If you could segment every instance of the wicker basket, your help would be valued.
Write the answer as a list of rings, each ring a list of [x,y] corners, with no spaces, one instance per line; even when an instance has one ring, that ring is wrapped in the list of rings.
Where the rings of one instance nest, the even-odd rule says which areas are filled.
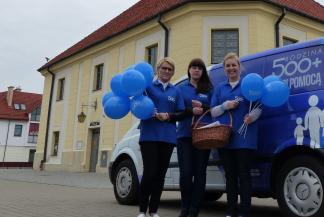
[[[224,125],[222,124],[205,128],[200,129],[198,128],[202,126],[199,123],[203,116],[205,116],[211,110],[208,110],[201,116],[193,126],[192,131],[192,141],[194,146],[199,149],[203,149],[220,148],[225,147],[229,142],[232,130],[232,116],[230,112],[228,112],[228,113],[230,117],[230,124],[228,125]]]

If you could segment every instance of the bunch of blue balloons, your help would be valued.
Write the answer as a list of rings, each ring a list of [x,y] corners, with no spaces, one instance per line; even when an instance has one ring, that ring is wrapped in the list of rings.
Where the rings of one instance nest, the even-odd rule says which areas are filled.
[[[133,115],[142,120],[152,117],[154,110],[154,104],[150,98],[143,95],[143,93],[147,87],[151,85],[154,77],[154,72],[152,66],[146,62],[143,61],[138,63],[127,68],[123,73],[113,76],[111,80],[110,85],[112,91],[104,94],[102,98],[102,104],[104,112],[106,116],[112,119],[118,119],[122,118],[127,115],[130,110]]]
[[[242,78],[241,89],[242,93],[245,98],[252,102],[259,100],[264,105],[270,107],[277,107],[283,105],[288,99],[290,92],[288,85],[280,79],[280,77],[274,75],[270,75],[264,78],[264,79],[259,75],[255,73],[251,73]]]

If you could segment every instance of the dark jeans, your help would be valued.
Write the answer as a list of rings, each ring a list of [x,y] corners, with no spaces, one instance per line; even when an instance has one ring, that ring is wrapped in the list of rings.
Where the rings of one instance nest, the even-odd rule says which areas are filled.
[[[150,213],[156,213],[158,209],[163,188],[165,175],[167,170],[174,147],[174,145],[162,142],[153,142],[140,142],[140,146],[143,162],[143,166],[144,168],[140,186],[140,193],[139,204],[140,212],[146,213],[148,208]]]
[[[250,172],[251,164],[253,160],[254,156],[254,150],[250,149],[219,149],[219,153],[224,166],[226,181],[226,188],[228,208],[227,212],[228,215],[235,216],[238,211],[240,215],[248,216],[250,212],[251,204],[251,179]],[[238,208],[238,196],[240,194],[240,205]]]
[[[182,209],[182,213],[189,213],[193,215],[198,215],[200,208],[201,202],[203,199],[205,190],[206,182],[206,170],[209,158],[210,150],[200,150],[195,148],[192,144],[192,138],[178,138],[177,150],[180,173],[180,185],[181,195]]]

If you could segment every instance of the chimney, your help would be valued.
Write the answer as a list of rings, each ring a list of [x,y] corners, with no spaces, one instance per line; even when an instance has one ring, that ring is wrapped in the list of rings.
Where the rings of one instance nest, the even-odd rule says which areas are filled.
[[[12,106],[13,98],[14,87],[13,86],[9,86],[8,89],[7,94],[7,98],[6,96],[8,106],[11,107]]]

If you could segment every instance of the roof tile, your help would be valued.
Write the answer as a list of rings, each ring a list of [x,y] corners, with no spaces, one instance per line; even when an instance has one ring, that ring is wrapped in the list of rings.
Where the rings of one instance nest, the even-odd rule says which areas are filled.
[[[16,110],[13,106],[9,107],[6,100],[7,92],[0,92],[0,119],[13,120],[21,120],[28,121],[28,114],[30,113],[36,108],[41,105],[42,100],[42,96],[41,94],[29,93],[25,92],[17,91],[14,90],[13,99],[13,105],[16,104],[25,104],[26,106],[26,110]]]
[[[197,0],[141,0],[103,26],[60,54],[38,69],[38,72],[54,64],[88,48],[125,31],[132,27],[151,19],[171,9],[189,2],[201,2]],[[265,2],[269,2],[275,4],[316,19],[324,23],[324,7],[312,0],[264,0]]]

